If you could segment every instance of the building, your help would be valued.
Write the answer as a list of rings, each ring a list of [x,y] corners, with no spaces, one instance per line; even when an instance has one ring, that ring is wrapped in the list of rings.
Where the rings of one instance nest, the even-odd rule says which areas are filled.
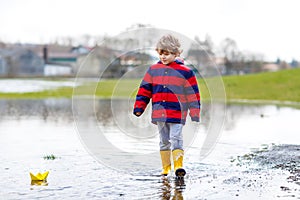
[[[74,74],[79,77],[98,77],[103,73],[106,71],[108,65],[113,61],[116,56],[116,52],[109,48],[105,47],[95,47],[91,52],[87,53],[81,54],[77,56],[76,65],[74,65],[73,70]],[[110,75],[107,76],[110,77]]]
[[[265,63],[264,65],[263,63],[262,70],[262,71],[269,72],[274,72],[279,70],[280,68],[280,66],[278,64],[274,63]]]
[[[131,71],[131,75],[126,78],[139,78],[144,75],[144,70],[139,70],[140,67],[145,65],[148,66],[152,65],[156,60],[149,52],[143,51],[131,51],[127,52],[116,50],[106,47],[97,47],[89,54],[83,54],[77,57],[77,66],[75,69],[75,73],[80,77],[90,77],[113,78],[118,78],[122,76],[129,71]]]
[[[7,72],[7,66],[4,58],[0,55],[0,76],[6,74]]]
[[[43,75],[44,69],[44,62],[42,58],[40,57],[34,52],[28,49],[23,48],[19,47],[15,47],[13,48],[5,49],[1,49],[0,52],[0,74],[3,76],[15,77],[22,76],[39,76]]]
[[[46,64],[45,69],[45,75],[48,76],[75,76],[77,75],[79,66],[77,64],[81,62],[81,58],[84,57],[89,54],[92,49],[87,47],[81,46],[81,45],[77,47],[61,46],[53,45],[46,45],[48,46],[44,46],[42,52],[44,53],[41,55],[44,59]]]

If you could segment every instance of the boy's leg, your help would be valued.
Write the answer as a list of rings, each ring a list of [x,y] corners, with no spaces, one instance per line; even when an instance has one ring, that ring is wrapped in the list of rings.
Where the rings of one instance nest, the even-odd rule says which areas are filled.
[[[172,156],[173,158],[175,175],[178,177],[183,177],[186,173],[184,169],[183,168],[183,159],[184,155],[183,146],[183,140],[182,131],[183,125],[181,124],[170,124],[170,136],[171,142]]]
[[[179,149],[183,150],[183,138],[182,134],[183,124],[171,123],[169,123],[170,131],[171,150]]]
[[[169,172],[171,169],[171,152],[170,148],[171,146],[169,134],[169,127],[166,123],[162,122],[158,122],[157,124],[158,126],[160,137],[160,153],[161,157],[162,165],[163,170],[162,170],[161,174],[166,176]]]
[[[164,122],[157,122],[158,130],[159,128],[160,141],[159,146],[160,144],[160,150],[162,151],[171,150],[170,133],[169,135],[170,129],[170,128],[168,124]]]

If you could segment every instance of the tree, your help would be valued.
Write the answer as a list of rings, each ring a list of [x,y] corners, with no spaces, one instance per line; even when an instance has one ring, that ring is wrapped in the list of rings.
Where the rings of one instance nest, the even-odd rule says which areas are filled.
[[[233,39],[229,38],[225,38],[221,43],[220,47],[221,53],[224,58],[225,62],[225,66],[226,74],[231,74],[233,71],[234,67],[234,63],[238,60],[237,57],[239,53],[238,52],[237,44],[236,43]]]

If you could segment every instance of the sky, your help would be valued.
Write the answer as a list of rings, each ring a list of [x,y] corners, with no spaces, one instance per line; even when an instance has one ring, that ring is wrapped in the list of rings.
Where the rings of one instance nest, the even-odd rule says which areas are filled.
[[[68,36],[75,37],[86,34],[93,35],[118,35],[134,24],[149,24],[156,28],[174,31],[193,39],[196,35],[203,41],[206,35],[210,36],[215,45],[219,45],[221,41],[228,37],[236,41],[239,50],[263,54],[266,60],[275,61],[278,57],[289,62],[292,58],[300,60],[299,46],[300,42],[299,16],[300,0],[294,0],[181,0],[152,0],[146,1],[136,0],[34,0],[0,0],[0,41],[9,42],[36,43],[46,43],[58,37]]]

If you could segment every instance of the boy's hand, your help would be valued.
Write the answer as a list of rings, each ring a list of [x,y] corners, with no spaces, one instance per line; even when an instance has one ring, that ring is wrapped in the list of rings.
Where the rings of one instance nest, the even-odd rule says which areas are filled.
[[[136,112],[135,115],[139,117],[142,113],[140,112]]]

